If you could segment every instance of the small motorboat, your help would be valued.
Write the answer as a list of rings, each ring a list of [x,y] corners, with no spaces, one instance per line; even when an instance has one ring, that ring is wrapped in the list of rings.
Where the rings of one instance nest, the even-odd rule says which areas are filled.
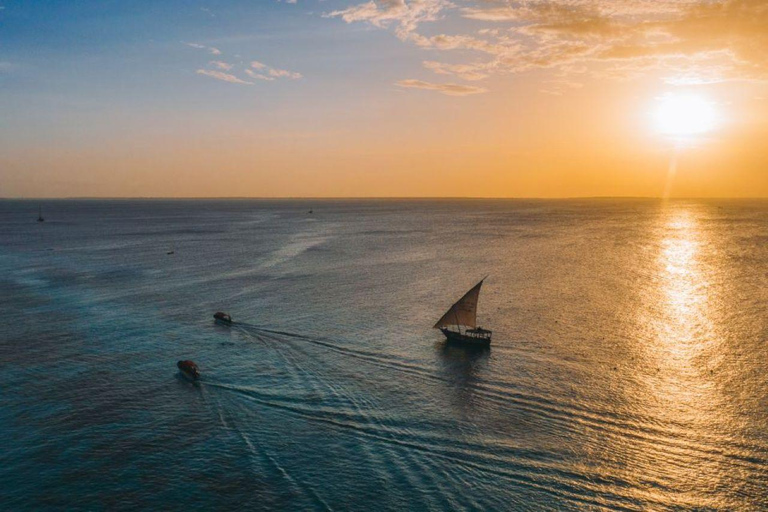
[[[230,325],[234,322],[233,321],[230,315],[223,312],[216,312],[213,316],[215,320],[215,322],[220,323],[226,325]]]
[[[183,360],[177,362],[177,366],[180,371],[183,375],[191,380],[198,380],[200,376],[198,367],[193,361],[189,360]]]

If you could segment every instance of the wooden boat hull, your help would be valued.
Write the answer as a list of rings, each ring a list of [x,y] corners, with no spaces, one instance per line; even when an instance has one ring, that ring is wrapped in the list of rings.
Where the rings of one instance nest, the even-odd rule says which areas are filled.
[[[194,373],[183,370],[180,370],[180,373],[183,378],[187,380],[192,382],[196,382],[198,381],[200,377],[198,373]]]
[[[215,322],[221,325],[231,325],[233,322],[231,316],[223,312],[218,312],[213,315],[214,317]]]
[[[196,364],[191,361],[188,360],[184,361],[178,361],[177,366],[182,376],[189,380],[193,381],[197,381],[200,377],[199,371]]]
[[[448,343],[452,344],[476,347],[489,347],[491,343],[490,331],[488,336],[477,336],[467,335],[454,331],[443,328],[440,328],[441,332],[445,335]]]

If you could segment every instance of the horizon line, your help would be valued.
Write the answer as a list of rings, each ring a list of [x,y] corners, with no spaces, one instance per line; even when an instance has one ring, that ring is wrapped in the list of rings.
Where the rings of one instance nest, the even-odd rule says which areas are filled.
[[[684,196],[665,198],[661,196],[604,195],[606,196],[594,195],[590,196],[183,196],[179,197],[169,196],[52,196],[30,197],[0,197],[2,201],[88,200],[227,200],[303,200],[322,201],[345,200],[563,200],[586,199],[632,199],[655,200],[729,199],[758,200],[768,199],[768,196]]]

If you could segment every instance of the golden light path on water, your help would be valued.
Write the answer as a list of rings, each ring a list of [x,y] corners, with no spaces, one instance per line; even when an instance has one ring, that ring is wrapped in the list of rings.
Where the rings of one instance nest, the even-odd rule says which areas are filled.
[[[638,345],[639,357],[650,370],[644,373],[644,415],[666,433],[664,443],[658,443],[644,461],[636,466],[638,471],[645,470],[654,475],[656,485],[649,486],[646,499],[688,508],[728,508],[717,498],[720,475],[732,473],[728,458],[722,456],[737,430],[718,382],[716,369],[727,350],[719,314],[718,283],[723,282],[717,276],[722,270],[716,241],[710,240],[700,223],[704,212],[688,205],[663,203],[656,228],[658,235],[654,248],[657,252],[647,291],[648,300],[640,309],[640,322],[644,324],[645,334]]]

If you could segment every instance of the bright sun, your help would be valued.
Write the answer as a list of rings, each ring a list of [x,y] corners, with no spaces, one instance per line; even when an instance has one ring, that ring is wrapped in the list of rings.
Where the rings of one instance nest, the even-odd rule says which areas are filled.
[[[666,135],[678,137],[686,137],[705,133],[715,128],[718,118],[714,103],[701,96],[689,94],[668,94],[659,98],[654,115],[655,125],[659,132]]]

